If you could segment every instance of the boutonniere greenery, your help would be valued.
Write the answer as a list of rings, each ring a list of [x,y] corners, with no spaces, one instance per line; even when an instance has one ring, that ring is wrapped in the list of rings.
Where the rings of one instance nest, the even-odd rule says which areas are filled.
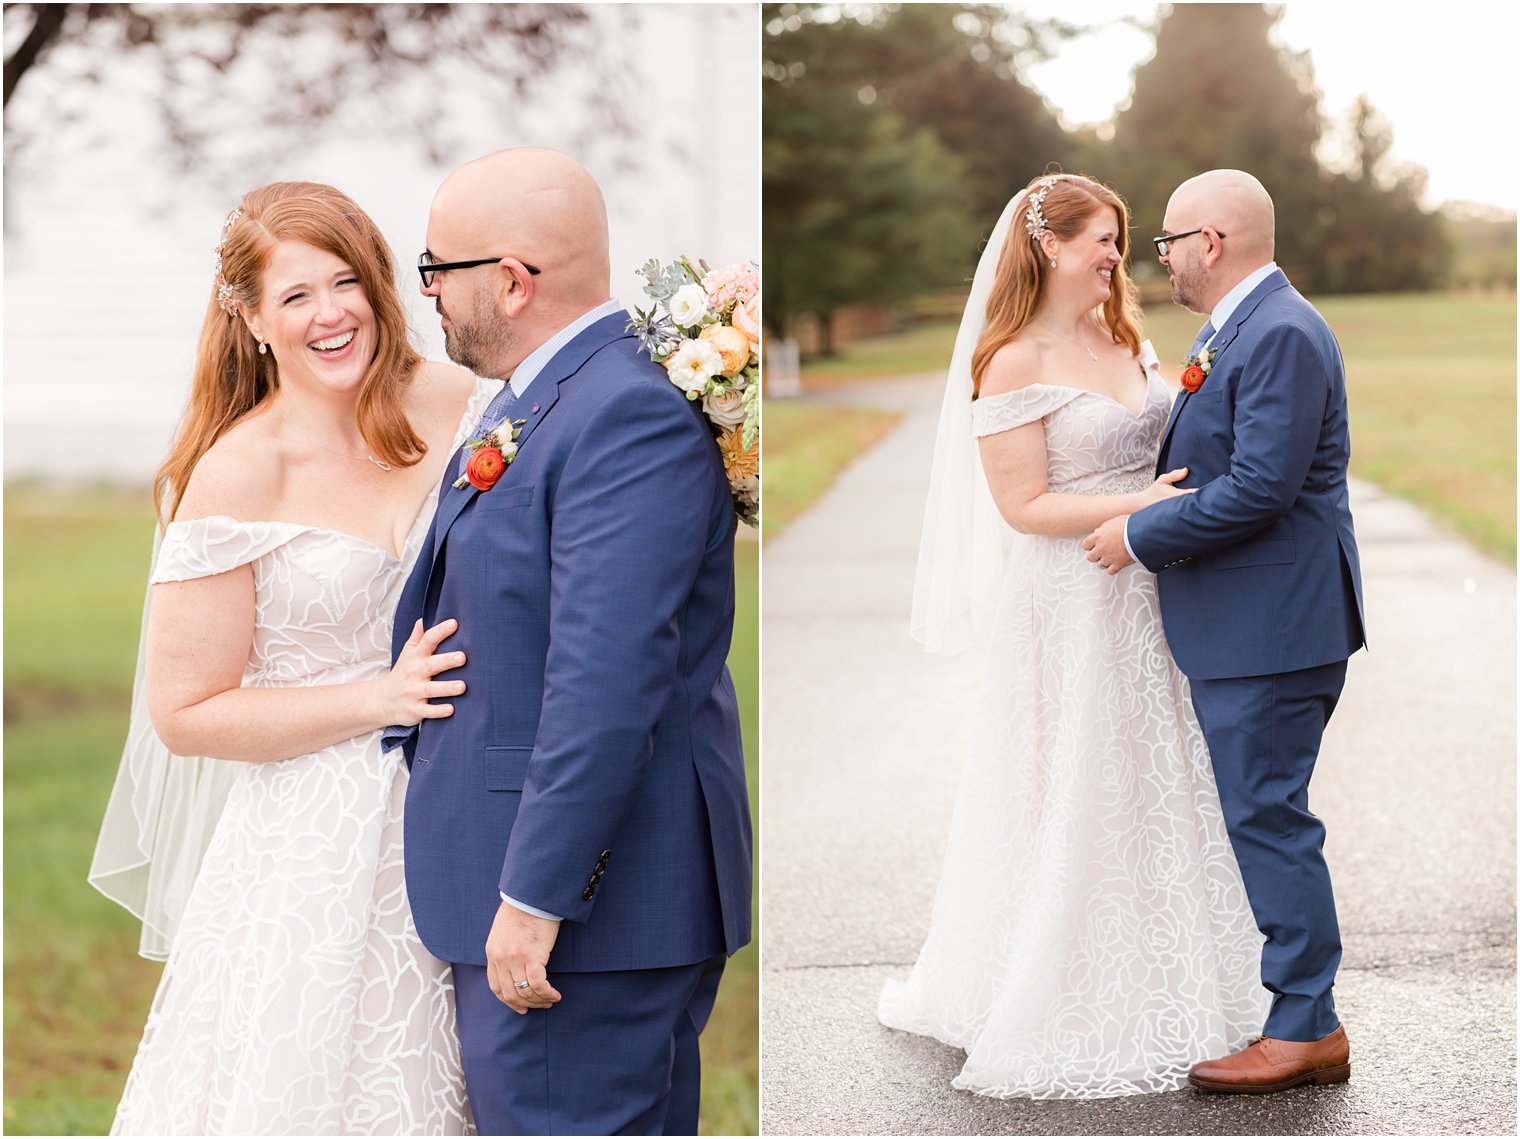
[[[467,439],[466,444],[470,451],[464,474],[453,483],[454,488],[461,489],[468,483],[483,492],[491,489],[516,457],[518,448],[517,441],[526,419],[505,421],[479,438]]]

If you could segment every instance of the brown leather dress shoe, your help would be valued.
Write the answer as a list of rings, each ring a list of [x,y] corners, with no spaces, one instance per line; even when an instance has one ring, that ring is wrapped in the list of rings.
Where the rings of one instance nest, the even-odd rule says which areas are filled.
[[[1189,1082],[1193,1087],[1208,1091],[1226,1093],[1271,1093],[1308,1083],[1326,1084],[1348,1080],[1350,1073],[1349,1044],[1344,1027],[1340,1026],[1328,1036],[1314,1042],[1295,1042],[1262,1037],[1243,1050],[1221,1059],[1203,1062],[1190,1069]]]

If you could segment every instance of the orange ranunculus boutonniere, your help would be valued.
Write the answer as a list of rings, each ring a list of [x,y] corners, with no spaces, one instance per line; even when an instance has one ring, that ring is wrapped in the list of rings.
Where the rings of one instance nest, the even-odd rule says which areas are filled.
[[[480,491],[487,491],[494,486],[506,469],[506,464],[502,453],[494,447],[485,446],[474,452],[469,459],[466,468],[466,479]]]
[[[492,488],[515,458],[517,453],[517,441],[526,419],[504,421],[494,429],[481,437],[467,440],[466,444],[470,452],[464,474],[453,483],[454,489],[462,489],[468,484],[483,492]]]
[[[1195,393],[1201,388],[1212,368],[1214,360],[1218,353],[1218,349],[1203,348],[1196,355],[1188,357],[1180,381],[1183,388],[1190,393]]]

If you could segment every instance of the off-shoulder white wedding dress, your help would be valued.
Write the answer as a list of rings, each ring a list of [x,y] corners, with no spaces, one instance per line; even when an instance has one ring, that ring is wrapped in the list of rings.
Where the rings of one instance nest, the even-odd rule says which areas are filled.
[[[407,776],[400,749],[382,754],[378,730],[299,757],[277,762],[237,764],[232,787],[183,912],[112,1130],[113,1134],[454,1135],[470,1133],[449,968],[426,952],[412,924],[403,878],[402,818]],[[416,519],[399,558],[360,538],[311,526],[212,517],[169,524],[151,581],[183,581],[252,566],[257,624],[243,686],[289,687],[371,680],[390,669],[392,613],[435,510],[436,491]],[[500,384],[481,382],[463,419],[456,447]]]
[[[1110,576],[1087,561],[1079,539],[1014,535],[928,938],[907,982],[889,982],[878,1003],[881,1021],[967,1050],[955,1087],[1000,1097],[1093,1098],[1178,1089],[1192,1064],[1238,1049],[1258,1031],[1268,1007],[1258,970],[1260,943],[1222,817],[1209,760],[1186,685],[1166,648],[1153,576],[1138,566]],[[1099,495],[1135,492],[1149,485],[1170,402],[1166,386],[1152,367],[1138,416],[1103,394],[1041,383],[974,403],[974,432],[982,437],[1044,420],[1051,492]]]

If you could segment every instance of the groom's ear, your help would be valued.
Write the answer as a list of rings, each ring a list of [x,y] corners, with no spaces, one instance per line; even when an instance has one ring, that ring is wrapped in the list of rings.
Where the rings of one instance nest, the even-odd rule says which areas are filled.
[[[1205,251],[1204,258],[1207,267],[1212,268],[1217,264],[1223,254],[1222,236],[1211,226],[1203,226],[1202,232],[1209,244],[1209,248]]]
[[[513,257],[503,258],[498,265],[498,306],[510,319],[519,316],[532,297],[534,289],[533,277],[522,263]]]

